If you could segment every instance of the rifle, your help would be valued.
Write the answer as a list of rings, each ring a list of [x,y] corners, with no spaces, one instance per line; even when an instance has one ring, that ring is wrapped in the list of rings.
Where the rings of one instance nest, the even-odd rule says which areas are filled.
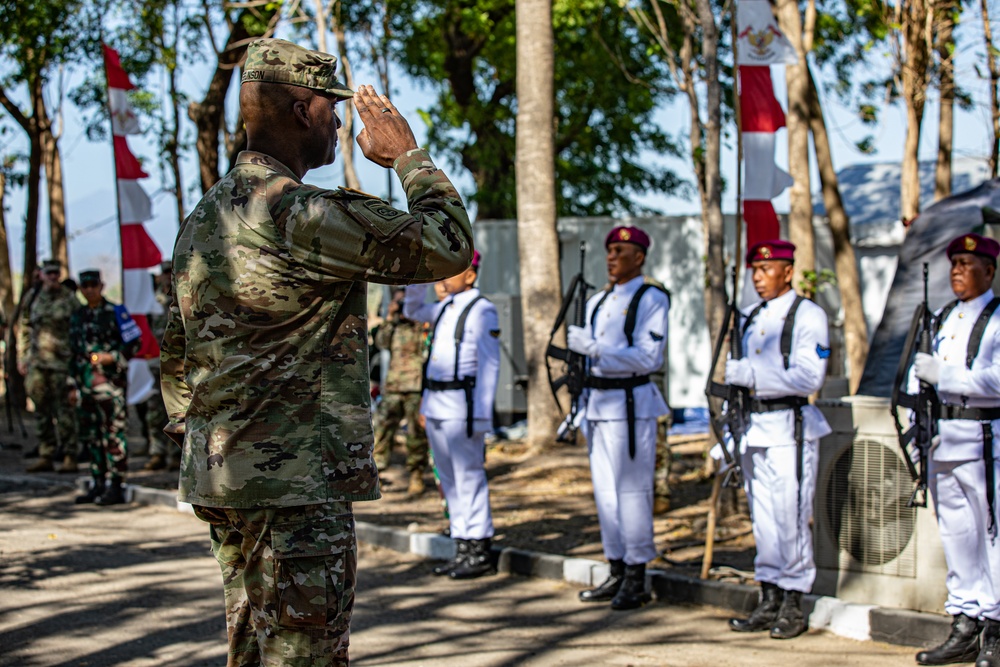
[[[736,291],[738,266],[734,265],[732,272],[733,295],[727,305],[720,333],[716,341],[711,368],[706,385],[705,393],[709,401],[709,408],[712,425],[719,437],[724,458],[729,469],[723,482],[725,486],[739,487],[742,481],[742,471],[738,458],[740,444],[750,424],[750,392],[749,388],[719,383],[713,380],[720,357],[727,331],[730,339],[730,357],[735,360],[742,359],[744,355],[742,338],[743,334],[740,324],[741,316],[736,304],[737,296]],[[724,399],[724,411],[718,415],[713,407],[712,397]],[[726,430],[730,433],[733,443],[733,454],[722,441]]]
[[[567,419],[568,429],[558,438],[559,442],[575,442],[577,428],[575,424],[579,407],[579,401],[585,387],[587,360],[585,356],[565,348],[556,347],[552,341],[565,321],[570,306],[574,308],[573,324],[581,327],[585,325],[587,293],[593,286],[588,284],[584,278],[586,243],[580,242],[580,270],[573,278],[565,294],[550,334],[545,360],[549,383],[556,404],[562,411],[562,406],[557,393],[563,386],[567,387],[571,401]],[[555,380],[549,360],[553,358],[564,362],[566,370],[563,375]]]
[[[916,352],[930,354],[935,325],[935,318],[928,305],[928,263],[923,263],[923,302],[916,307],[900,359],[891,395],[891,410],[895,423],[899,444],[903,452],[903,458],[914,482],[914,486],[907,507],[927,507],[928,461],[929,451],[937,432],[937,420],[939,412],[939,400],[933,385],[920,380],[917,394],[909,394],[902,390],[901,385],[907,377],[906,373]],[[899,415],[900,405],[913,411],[913,425],[905,432]],[[909,453],[911,443],[916,451],[919,466],[915,464]]]

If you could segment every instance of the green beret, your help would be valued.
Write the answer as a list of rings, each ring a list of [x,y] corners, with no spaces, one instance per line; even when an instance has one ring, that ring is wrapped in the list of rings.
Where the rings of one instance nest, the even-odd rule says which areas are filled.
[[[265,38],[255,40],[249,44],[240,83],[256,82],[283,83],[317,90],[343,98],[352,98],[354,93],[343,83],[336,78],[337,58],[318,51],[312,51],[285,40]]]
[[[89,282],[101,282],[101,278],[100,271],[95,269],[90,269],[82,271],[79,276],[79,281],[81,284]]]

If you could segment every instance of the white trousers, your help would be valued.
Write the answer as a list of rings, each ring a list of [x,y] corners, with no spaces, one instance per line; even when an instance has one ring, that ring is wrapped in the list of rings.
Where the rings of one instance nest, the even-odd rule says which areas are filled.
[[[633,460],[628,455],[628,423],[624,420],[589,422],[589,449],[592,478],[604,553],[609,560],[624,560],[627,565],[645,564],[657,556],[653,532],[653,489],[656,449],[656,419],[637,419],[635,425],[636,454]]]
[[[485,465],[485,454],[484,433],[474,433],[471,438],[466,436],[466,420],[442,420],[426,418],[426,431],[433,454],[435,465],[448,507],[451,537],[455,539],[476,540],[490,538],[494,535]]]
[[[948,593],[945,609],[949,615],[965,614],[973,618],[988,618],[1000,621],[1000,537],[994,539],[988,534],[987,525],[989,513],[985,490],[985,462],[981,459],[970,461],[936,461],[931,459],[928,471],[928,485],[933,500],[948,571],[946,582]],[[1000,462],[995,462],[996,480],[1000,480]]]
[[[805,440],[803,450],[803,471],[801,495],[797,483],[797,446],[748,447],[742,457],[745,490],[751,514],[753,533],[756,545],[755,578],[759,582],[774,584],[782,589],[807,593],[811,590],[816,574],[810,521],[812,517],[818,465],[818,440]]]

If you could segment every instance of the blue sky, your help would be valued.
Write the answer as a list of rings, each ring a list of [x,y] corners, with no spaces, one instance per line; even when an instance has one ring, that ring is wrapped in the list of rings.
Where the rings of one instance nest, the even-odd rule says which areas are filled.
[[[110,141],[94,143],[87,140],[69,102],[60,146],[63,153],[71,269],[74,274],[91,266],[103,269],[111,292],[117,282],[118,256],[113,160]],[[897,162],[901,159],[906,111],[899,105],[884,110],[881,124],[876,130],[876,153],[862,156],[852,144],[869,132],[851,112],[836,105],[830,96],[825,97],[827,120],[837,169],[859,162]],[[986,85],[975,76],[977,45],[960,46],[957,77],[972,93],[978,104],[970,112],[956,109],[955,156],[984,157],[988,150],[988,113]],[[155,166],[156,150],[152,143],[138,136],[129,138],[134,153],[145,161],[152,176],[140,182],[154,200],[155,219],[146,223],[147,230],[168,257],[177,229],[175,203],[172,194],[161,190],[161,175]],[[410,121],[419,142],[423,142],[427,132],[415,110],[430,104],[431,95],[408,82],[396,71],[393,82],[393,102]],[[10,192],[6,199],[9,241],[15,271],[19,271],[23,263],[23,221],[25,200],[23,188]],[[358,150],[355,158],[364,190],[383,196],[386,191],[386,172],[365,160]],[[670,215],[698,212],[698,201],[652,194],[642,199]],[[935,159],[937,106],[933,97],[926,109],[920,159]],[[670,130],[689,127],[688,106],[679,101],[660,110],[657,120]],[[181,86],[194,99],[200,99],[208,79],[209,71],[203,67],[182,69]],[[338,163],[309,173],[305,180],[321,186],[333,187],[342,184],[342,166]],[[188,209],[198,200],[197,165],[190,155],[183,164]],[[44,200],[39,232],[39,260],[49,255],[47,209]],[[723,155],[723,172],[732,184],[736,170],[735,145],[728,146]],[[468,174],[448,167],[441,160],[440,164],[465,193],[472,190],[472,181]],[[788,165],[784,130],[780,132],[777,140],[776,162],[782,166]],[[778,97],[784,106],[784,67],[774,67],[773,72]],[[357,83],[369,83],[377,80],[373,72],[355,64]],[[684,160],[668,160],[669,165],[690,180],[692,171]],[[732,187],[724,195],[724,211],[735,211],[735,191]],[[0,146],[0,153],[23,149],[19,140]],[[788,210],[787,194],[775,200],[775,207],[780,213]],[[980,27],[967,21],[964,27],[974,35]],[[190,122],[185,127],[189,136],[194,132]],[[161,85],[154,76],[148,86]],[[813,190],[818,190],[818,179],[813,179]],[[398,181],[393,190],[399,195]]]

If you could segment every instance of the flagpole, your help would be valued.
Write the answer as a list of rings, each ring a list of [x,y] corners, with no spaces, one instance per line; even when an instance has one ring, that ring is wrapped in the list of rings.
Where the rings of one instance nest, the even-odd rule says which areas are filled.
[[[731,21],[732,47],[734,66],[734,113],[736,126],[737,148],[735,229],[735,260],[737,268],[742,261],[741,252],[742,222],[742,175],[743,153],[742,122],[740,96],[740,73],[738,43],[738,12],[737,3],[733,1],[733,16]],[[739,285],[739,279],[741,271],[737,270],[735,274],[733,299],[738,305]]]
[[[112,139],[112,159],[115,176],[115,198],[118,223],[117,227],[119,243],[119,265],[120,297],[121,303],[125,304],[124,255],[122,232],[121,198],[116,150],[114,139],[114,118],[112,104],[110,97],[110,79],[108,73],[107,50],[108,46],[103,41],[103,36],[101,42],[102,61],[104,65],[107,106],[110,124],[110,132]]]

